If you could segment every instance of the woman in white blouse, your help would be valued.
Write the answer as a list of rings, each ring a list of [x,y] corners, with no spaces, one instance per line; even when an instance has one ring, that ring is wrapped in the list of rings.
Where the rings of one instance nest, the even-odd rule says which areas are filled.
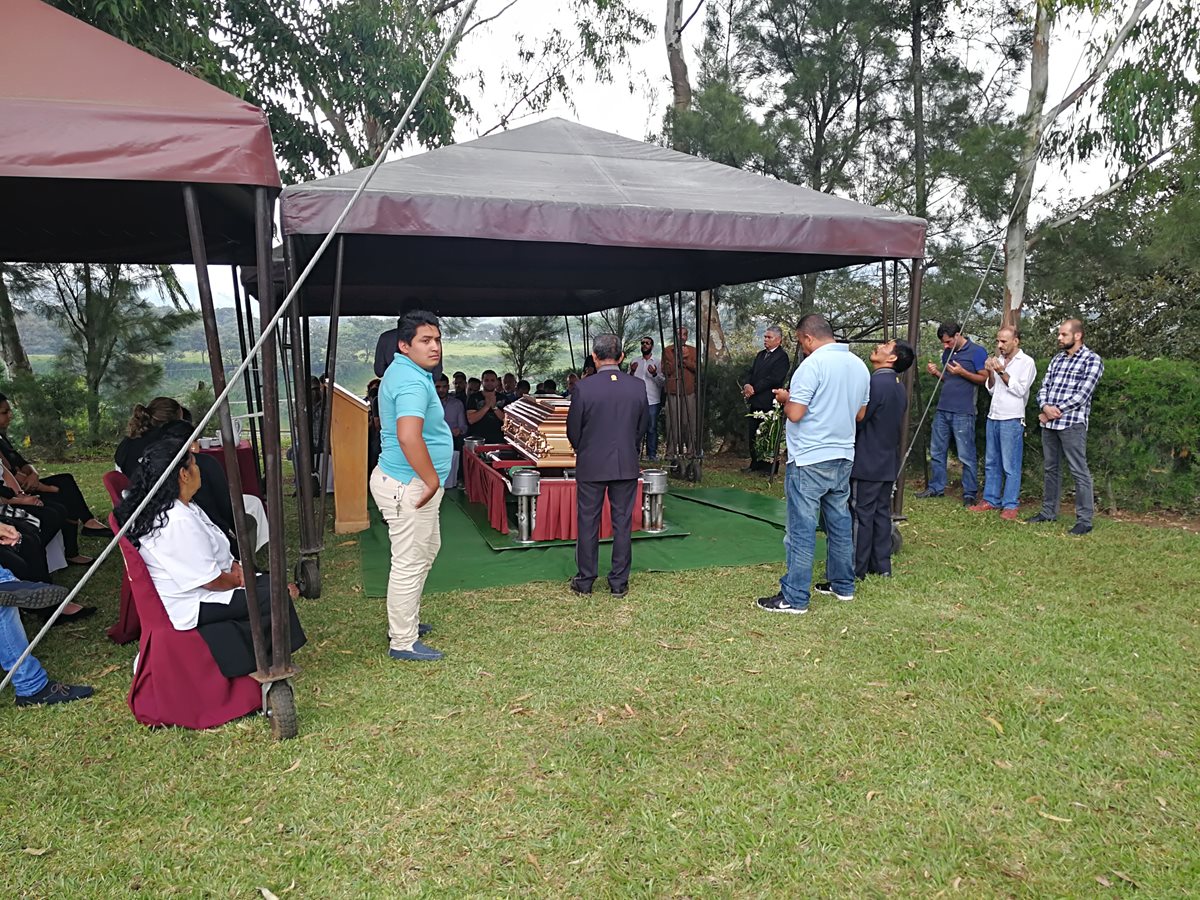
[[[202,480],[194,455],[187,453],[125,535],[137,546],[171,621],[177,630],[198,629],[225,677],[235,677],[256,671],[243,573],[240,563],[232,557],[227,537],[193,500]],[[184,444],[178,439],[163,439],[146,449],[128,492],[114,513],[123,525]],[[256,594],[268,655],[271,641],[270,580],[265,571],[256,577]],[[298,649],[307,641],[291,601],[299,594],[295,584],[290,584],[288,605],[293,649]]]

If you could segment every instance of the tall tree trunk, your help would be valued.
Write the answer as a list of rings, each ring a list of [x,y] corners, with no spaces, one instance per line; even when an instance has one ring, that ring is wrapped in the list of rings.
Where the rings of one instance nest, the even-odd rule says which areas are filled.
[[[667,0],[666,20],[664,26],[664,33],[673,92],[673,105],[676,112],[687,110],[690,106],[692,98],[688,69],[683,53],[682,32],[684,21],[683,0]]]
[[[95,293],[92,265],[85,263],[83,267],[84,285],[84,333],[85,383],[88,389],[88,395],[86,405],[89,443],[94,444],[98,443],[100,430],[100,388],[102,376],[98,362],[99,350],[96,339],[97,324],[101,314]]]
[[[692,92],[687,65],[683,52],[682,31],[684,23],[684,0],[667,0],[666,19],[664,25],[664,35],[673,90],[673,107],[677,114],[688,110],[692,100]],[[725,336],[719,310],[711,290],[704,290],[699,293],[701,327],[707,326],[706,342],[710,353],[717,359],[725,359],[728,355]],[[682,153],[685,148],[676,140],[672,147]]]
[[[1051,24],[1047,4],[1038,2],[1032,42],[1030,88],[1024,120],[1025,139],[1014,185],[1012,217],[1008,225],[1005,243],[1005,291],[1002,324],[1008,327],[1019,323],[1024,298],[1027,240],[1028,211],[1036,170],[1038,150],[1046,122],[1043,116],[1048,84],[1048,55]]]
[[[911,73],[913,112],[913,155],[915,190],[914,215],[921,218],[927,218],[928,206],[928,192],[926,163],[925,129],[923,107],[923,9],[922,0],[912,0],[912,25],[911,29],[912,53]]]
[[[5,279],[6,267],[0,262],[0,353],[10,378],[20,374],[32,374],[31,364],[22,343],[16,321],[14,309],[9,296]]]

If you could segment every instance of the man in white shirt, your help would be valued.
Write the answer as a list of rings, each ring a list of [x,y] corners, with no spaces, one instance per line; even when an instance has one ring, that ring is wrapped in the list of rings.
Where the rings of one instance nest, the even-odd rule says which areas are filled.
[[[651,460],[657,459],[658,420],[661,407],[663,386],[665,380],[658,358],[653,354],[654,342],[650,336],[644,336],[640,341],[641,357],[631,362],[628,373],[640,379],[645,383],[649,413],[649,417],[645,435],[646,457]]]
[[[985,360],[986,386],[992,397],[986,425],[985,483],[982,502],[969,507],[969,511],[978,512],[1000,509],[1002,518],[1012,521],[1017,520],[1022,471],[1024,418],[1031,388],[1036,376],[1036,366],[1033,360],[1020,349],[1020,333],[1016,327],[1005,326],[999,330],[997,337],[997,355]]]

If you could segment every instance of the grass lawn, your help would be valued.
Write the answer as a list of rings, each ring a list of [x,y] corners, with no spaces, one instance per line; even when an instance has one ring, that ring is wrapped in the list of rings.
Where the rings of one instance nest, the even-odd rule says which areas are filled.
[[[557,583],[429,597],[423,611],[448,659],[432,666],[388,661],[382,603],[361,596],[356,541],[329,538],[323,600],[300,602],[311,644],[297,655],[300,738],[276,745],[260,718],[201,733],[138,727],[124,705],[133,647],[113,647],[102,634],[117,608],[118,557],[86,593],[103,611],[87,623],[55,630],[38,654],[54,676],[95,683],[95,699],[58,708],[16,710],[7,692],[0,707],[0,897],[222,896],[342,897],[414,895],[961,896],[1191,895],[1200,883],[1198,611],[1200,536],[1180,527],[1151,528],[1102,519],[1086,539],[1065,536],[1070,521],[1035,528],[968,513],[950,499],[915,502],[892,581],[869,580],[849,605],[818,599],[805,618],[756,612],[752,599],[775,590],[778,566],[634,576],[628,598],[577,598]],[[708,465],[706,484],[768,487],[734,473],[733,461]],[[103,464],[75,467],[97,496]]]

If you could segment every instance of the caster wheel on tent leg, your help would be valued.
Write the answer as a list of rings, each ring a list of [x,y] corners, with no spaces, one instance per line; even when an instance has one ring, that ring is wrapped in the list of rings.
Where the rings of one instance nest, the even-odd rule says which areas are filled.
[[[318,599],[321,595],[321,575],[319,559],[307,558],[299,561],[296,567],[295,574],[296,582],[300,590],[301,596],[310,599]]]
[[[296,737],[298,733],[297,715],[291,683],[287,681],[279,681],[271,684],[267,697],[267,714],[270,720],[272,737],[276,740],[286,740]]]
[[[893,522],[892,529],[892,554],[895,555],[900,553],[903,545],[903,538],[899,527]]]

